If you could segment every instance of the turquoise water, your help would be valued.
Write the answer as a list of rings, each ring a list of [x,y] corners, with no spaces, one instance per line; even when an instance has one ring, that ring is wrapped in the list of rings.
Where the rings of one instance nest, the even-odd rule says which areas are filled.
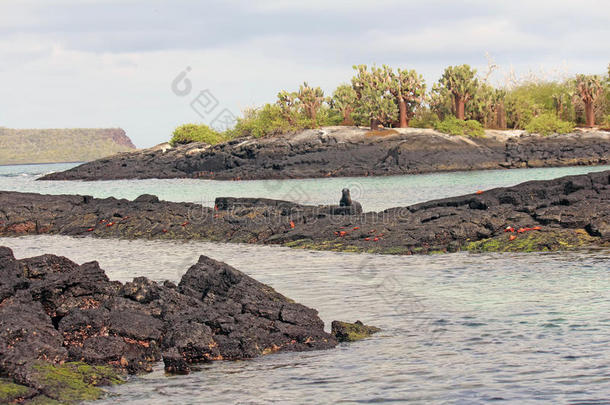
[[[223,260],[299,302],[317,308],[328,329],[333,319],[358,320],[381,327],[384,331],[370,339],[319,352],[276,354],[250,361],[212,363],[187,376],[165,376],[160,363],[153,373],[134,378],[131,383],[111,389],[113,396],[98,404],[135,404],[150,405],[218,403],[262,404],[279,403],[374,403],[477,404],[498,401],[508,404],[607,404],[610,399],[610,259],[608,250],[554,254],[453,254],[437,256],[383,256],[292,250],[287,248],[195,242],[102,240],[53,236],[38,236],[19,238],[0,238],[0,244],[12,247],[19,258],[47,252],[64,255],[78,262],[98,260],[111,278],[126,281],[142,274],[156,280],[176,280],[203,254]]]
[[[365,403],[480,404],[494,402],[512,404],[610,404],[610,249],[575,252],[527,254],[454,254],[427,256],[388,256],[295,250],[279,247],[196,242],[95,239],[45,235],[0,239],[0,244],[13,248],[18,258],[47,253],[62,254],[80,263],[97,259],[111,278],[126,281],[137,276],[176,281],[203,254],[227,262],[299,302],[318,309],[328,329],[332,320],[361,321],[381,327],[384,331],[366,340],[319,352],[274,354],[250,361],[210,363],[188,376],[165,376],[160,363],[152,373],[132,378],[131,383],[110,389],[112,395],[98,404],[133,404],[152,405],[218,403],[260,404]],[[306,203],[333,203],[341,188],[347,185],[369,211],[526,181],[606,169],[601,167],[488,171],[376,178],[301,180],[274,182],[221,182],[186,180],[154,180],[98,182],[34,182],[35,176],[53,169],[49,166],[0,167],[0,189],[54,193],[75,193],[132,198],[146,191],[174,201],[208,201],[220,195],[276,197]]]
[[[353,199],[361,202],[365,211],[379,211],[390,207],[403,206],[425,201],[498,187],[514,185],[529,180],[544,180],[571,174],[580,174],[595,171],[609,170],[610,166],[524,169],[442,173],[419,175],[380,177],[306,179],[300,180],[232,181],[218,181],[189,179],[96,181],[92,182],[70,181],[34,181],[40,175],[73,167],[74,163],[53,165],[0,166],[0,190],[9,190],[50,194],[82,194],[100,197],[134,198],[145,193],[158,195],[161,199],[171,201],[187,201],[212,206],[215,198],[221,196],[246,197],[262,197],[287,200],[307,204],[336,204],[340,198],[342,188],[350,188]]]

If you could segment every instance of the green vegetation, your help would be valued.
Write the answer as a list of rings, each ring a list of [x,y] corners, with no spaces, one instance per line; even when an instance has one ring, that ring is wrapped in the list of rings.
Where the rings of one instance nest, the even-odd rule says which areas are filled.
[[[310,121],[312,127],[314,128],[318,126],[317,116],[322,104],[325,100],[324,93],[319,87],[314,88],[310,87],[306,82],[300,86],[299,90],[296,94],[296,98],[298,99],[304,114]]]
[[[353,125],[354,123],[352,116],[357,99],[357,94],[353,87],[347,84],[343,84],[338,86],[336,90],[333,93],[330,103],[331,108],[339,113],[342,118],[341,125]]]
[[[423,77],[414,70],[405,70],[397,69],[396,75],[391,68],[384,65],[383,70],[384,80],[387,84],[388,90],[395,98],[399,113],[399,127],[404,128],[408,126],[409,121],[413,118],[415,111],[423,102],[425,98],[425,90],[426,86]]]
[[[554,133],[563,134],[571,132],[574,128],[574,124],[570,122],[562,120],[552,113],[544,113],[532,119],[526,127],[526,130],[530,133],[535,133],[545,135],[549,135]]]
[[[238,118],[235,128],[229,131],[228,135],[232,137],[251,136],[258,138],[277,135],[306,128],[305,122],[297,117],[290,120],[286,119],[284,114],[279,106],[274,104],[267,104],[262,107],[250,109],[244,112],[244,118]]]
[[[20,400],[28,396],[31,396],[33,390],[28,387],[23,386],[12,382],[8,379],[0,378],[0,403],[16,403]]]
[[[441,132],[453,135],[459,135],[473,137],[479,137],[484,135],[484,130],[482,126],[478,121],[470,120],[461,120],[453,116],[449,116],[442,121],[436,123],[435,129]]]
[[[431,109],[423,107],[418,109],[410,123],[410,126],[416,128],[435,128],[440,121],[439,116],[434,112]]]
[[[538,231],[518,235],[514,240],[510,240],[510,235],[503,235],[470,243],[465,246],[464,250],[475,252],[538,252],[564,250],[574,249],[592,245],[595,239],[588,234],[584,229],[578,229],[574,230],[559,230],[542,232]]]
[[[115,370],[108,366],[93,366],[79,362],[70,362],[60,365],[55,365],[43,362],[40,362],[33,366],[32,377],[48,396],[62,403],[76,403],[81,401],[98,399],[103,395],[103,391],[98,385],[119,384],[124,381]]]
[[[369,72],[366,65],[353,66],[357,73],[352,79],[352,86],[356,93],[357,97],[357,101],[354,107],[354,116],[357,123],[363,123],[370,126],[373,131],[383,124],[387,125],[397,119],[398,113],[393,96],[389,92],[387,86],[381,79],[383,75],[381,68],[373,66]]]
[[[589,128],[595,126],[595,102],[599,99],[602,94],[604,87],[601,77],[594,75],[589,75],[589,76],[580,74],[576,76],[575,83],[576,90],[584,105],[586,124]]]
[[[131,151],[135,148],[123,130],[118,128],[114,129],[12,129],[0,127],[0,165],[36,163],[72,162],[90,161],[122,152]]]
[[[610,114],[609,114],[602,118],[601,128],[605,130],[610,131]]]
[[[336,337],[339,342],[352,342],[364,339],[382,330],[376,327],[365,325],[359,321],[352,323],[337,321],[332,321],[332,335]]]
[[[530,75],[524,79],[506,76],[504,86],[495,87],[487,80],[498,66],[490,63],[486,74],[478,75],[476,70],[465,64],[447,67],[429,92],[423,77],[412,69],[393,68],[386,65],[379,66],[354,65],[354,74],[349,84],[340,84],[333,92],[331,97],[326,97],[321,88],[304,83],[295,91],[280,91],[275,102],[246,110],[234,128],[221,134],[208,130],[205,136],[210,144],[238,137],[252,136],[258,138],[286,134],[320,126],[343,125],[369,126],[374,131],[384,128],[402,128],[406,127],[433,128],[451,134],[469,136],[483,136],[483,129],[519,129],[544,134],[569,132],[577,125],[593,126],[597,122],[604,128],[610,128],[610,78],[597,75],[577,75],[568,79],[551,80]],[[185,143],[193,137],[183,137]]]
[[[174,146],[182,144],[187,144],[193,142],[203,142],[214,145],[225,140],[224,135],[216,131],[203,124],[186,124],[174,129],[173,136],[170,141],[170,145]]]
[[[471,69],[469,65],[464,64],[459,66],[450,66],[446,68],[439,82],[439,86],[436,90],[441,93],[447,94],[451,97],[452,103],[452,110],[455,116],[461,120],[465,120],[465,105],[476,95],[478,88],[478,81],[476,78],[476,70]]]

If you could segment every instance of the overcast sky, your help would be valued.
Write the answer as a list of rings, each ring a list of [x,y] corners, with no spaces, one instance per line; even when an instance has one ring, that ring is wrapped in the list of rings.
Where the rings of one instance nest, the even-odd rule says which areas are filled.
[[[489,53],[501,68],[494,78],[500,82],[512,65],[517,72],[538,71],[573,73],[605,73],[610,59],[610,2],[600,0],[558,1],[515,0],[511,1],[356,1],[310,0],[306,1],[248,0],[197,1],[113,0],[0,0],[0,126],[19,128],[80,127],[123,127],[138,147],[147,147],[167,140],[175,126],[187,122],[210,122],[225,108],[238,115],[243,108],[273,101],[279,89],[293,90],[304,80],[330,93],[338,83],[350,81],[353,64],[388,64],[395,67],[412,68],[423,74],[430,87],[447,65],[468,63],[482,71],[487,65],[485,53]],[[180,80],[172,91],[172,81],[183,71],[191,86]],[[199,95],[207,89],[217,102]],[[199,101],[197,113],[190,105],[195,98]]]

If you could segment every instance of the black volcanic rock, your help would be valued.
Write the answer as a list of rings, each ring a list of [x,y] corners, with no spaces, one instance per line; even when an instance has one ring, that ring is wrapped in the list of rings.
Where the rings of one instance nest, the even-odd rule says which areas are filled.
[[[364,339],[372,335],[381,331],[382,330],[374,326],[365,325],[360,321],[356,321],[355,323],[351,323],[339,321],[333,321],[331,325],[331,334],[336,338],[338,342],[352,342]]]
[[[44,176],[41,180],[97,180],[163,178],[199,178],[225,180],[273,179],[394,175],[444,171],[604,164],[610,161],[610,134],[606,132],[577,132],[566,135],[539,136],[535,135],[513,135],[500,131],[489,131],[486,137],[472,139],[459,136],[452,136],[425,129],[399,129],[378,133],[355,127],[327,127],[315,130],[306,130],[298,133],[259,139],[248,138],[238,139],[212,146],[204,143],[193,143],[172,148],[167,145],[130,153],[125,153],[87,163],[69,170]]]
[[[502,250],[551,250],[589,245],[610,245],[610,170],[543,181],[530,181],[511,187],[498,188],[473,194],[436,200],[405,207],[398,207],[379,212],[338,212],[337,210],[353,207],[313,206],[262,198],[243,198],[219,197],[214,208],[203,207],[199,204],[158,201],[152,196],[140,197],[134,201],[113,198],[99,199],[65,195],[54,196],[0,191],[0,235],[13,236],[28,234],[55,234],[104,237],[163,239],[193,239],[262,244],[274,244],[313,249],[400,254],[426,253],[433,251],[452,251],[484,247],[473,243],[489,239],[512,242],[511,235],[517,236],[517,240],[509,245],[495,247]],[[505,232],[506,228],[514,228],[514,232]],[[545,239],[533,240],[537,234]],[[16,279],[11,281],[18,284],[24,280]],[[522,244],[526,239],[533,243]]]
[[[274,352],[328,349],[337,345],[336,339],[324,331],[324,325],[314,310],[294,302],[228,265],[203,256],[184,275],[178,286],[168,282],[160,285],[141,276],[126,284],[110,281],[95,262],[78,265],[65,258],[51,255],[15,260],[10,249],[0,246],[0,285],[3,295],[0,305],[0,374],[46,395],[52,395],[36,377],[42,363],[51,367],[75,360],[91,365],[108,365],[134,373],[150,370],[153,363],[163,358],[170,372],[188,372],[191,363],[219,360],[247,359]]]

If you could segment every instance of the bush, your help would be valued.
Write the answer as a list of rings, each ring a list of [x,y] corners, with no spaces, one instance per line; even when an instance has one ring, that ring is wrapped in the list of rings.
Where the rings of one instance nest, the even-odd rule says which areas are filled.
[[[216,144],[225,140],[223,135],[203,124],[186,124],[174,129],[173,136],[169,142],[171,146],[174,146],[182,144],[187,144],[193,142],[204,142],[210,144]]]
[[[436,128],[436,126],[440,121],[440,120],[437,114],[429,109],[423,108],[416,111],[415,116],[409,121],[409,126],[415,128]]]
[[[253,108],[244,112],[244,118],[238,118],[235,128],[229,131],[228,134],[233,137],[252,136],[258,138],[277,135],[306,128],[311,126],[311,121],[296,112],[290,115],[290,121],[282,113],[282,109],[278,106],[274,104],[267,104],[260,108]]]
[[[484,136],[484,130],[482,126],[478,121],[470,120],[465,121],[457,119],[455,116],[449,116],[442,121],[436,123],[434,128],[438,131],[449,134],[454,135],[459,135],[473,137],[479,137]]]
[[[506,97],[506,109],[508,126],[517,129],[525,129],[532,119],[539,114],[552,113],[559,114],[562,119],[572,121],[576,118],[575,106],[572,100],[570,82],[565,82],[561,83],[555,82],[544,82],[542,83],[524,83],[508,91]]]
[[[532,119],[526,127],[526,131],[530,133],[536,133],[544,135],[548,135],[554,133],[564,134],[572,131],[575,125],[573,123],[559,119],[554,113],[544,113]]]
[[[343,121],[343,117],[340,111],[330,107],[323,105],[320,109],[318,113],[318,124],[321,126],[336,126],[341,125]]]
[[[610,114],[607,114],[602,121],[600,128],[601,129],[608,131],[610,131]]]

